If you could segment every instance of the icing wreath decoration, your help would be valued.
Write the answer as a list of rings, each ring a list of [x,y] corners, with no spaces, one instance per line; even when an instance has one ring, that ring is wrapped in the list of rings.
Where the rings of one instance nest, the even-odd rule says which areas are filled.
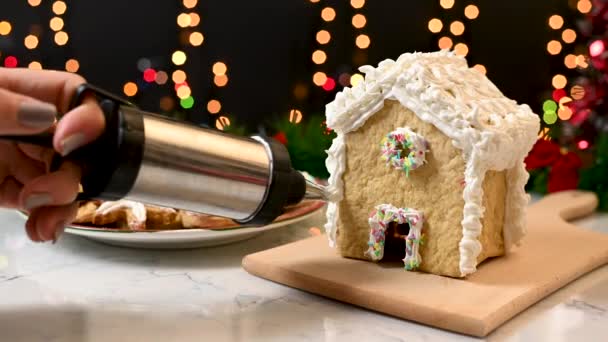
[[[409,224],[409,233],[404,237],[406,244],[405,258],[403,259],[406,271],[417,269],[422,261],[419,251],[419,247],[423,244],[423,239],[422,228],[424,219],[422,212],[409,208],[398,208],[388,204],[382,204],[377,206],[370,216],[368,221],[371,228],[368,243],[369,247],[365,254],[375,261],[383,259],[384,254],[384,250],[386,235],[386,231],[390,223],[394,222],[398,224]]]
[[[405,172],[408,177],[411,170],[415,170],[421,166],[426,162],[425,156],[428,149],[428,142],[420,135],[414,132],[408,127],[400,127],[386,135],[383,139],[381,145],[382,158],[388,165]]]

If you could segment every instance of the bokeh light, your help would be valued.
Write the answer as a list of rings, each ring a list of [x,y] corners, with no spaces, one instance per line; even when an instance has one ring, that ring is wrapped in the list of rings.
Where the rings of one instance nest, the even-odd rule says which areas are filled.
[[[222,107],[220,102],[219,101],[214,99],[215,100],[210,100],[207,104],[207,108],[208,112],[212,114],[216,114],[220,112]]]
[[[186,62],[187,58],[186,54],[182,51],[178,51],[180,50],[176,51],[172,54],[172,62],[176,65],[182,65]]]
[[[215,75],[214,78],[214,84],[218,87],[223,87],[227,85],[228,81],[228,77],[225,75]]]
[[[354,87],[356,87],[360,82],[364,81],[364,76],[360,74],[353,74],[350,79],[350,84]]]
[[[24,38],[24,45],[26,48],[31,50],[36,48],[38,46],[39,42],[38,37],[37,37],[34,35],[29,35]]]
[[[69,38],[68,34],[64,31],[58,31],[60,32],[56,32],[54,38],[55,43],[60,46],[66,45],[69,39]]]
[[[336,13],[334,9],[330,7],[327,7],[322,10],[321,15],[322,19],[328,22],[330,22],[334,20],[336,16]]]
[[[585,95],[585,88],[579,85],[574,85],[571,89],[570,93],[571,97],[575,100],[579,100],[583,99]]]
[[[448,37],[443,37],[439,39],[438,43],[438,47],[443,50],[446,49],[450,49],[453,45],[452,39]]]
[[[580,140],[582,141],[579,141],[577,145],[579,149],[583,150],[588,148],[589,146],[589,142],[585,140]]]
[[[195,102],[193,97],[191,96],[180,100],[180,106],[185,109],[189,109],[193,107]]]
[[[368,48],[371,42],[370,37],[364,34],[359,34],[361,35],[358,35],[355,42],[357,47],[361,49],[365,49]]]
[[[460,56],[465,56],[468,54],[469,50],[468,46],[465,44],[463,43],[459,43],[455,45],[454,50],[455,53]]]
[[[191,17],[189,14],[185,13],[182,13],[177,16],[177,25],[183,28],[190,26],[191,22]]]
[[[14,56],[7,56],[4,61],[4,66],[8,68],[16,68],[18,65],[18,59]]]
[[[362,8],[365,4],[365,0],[351,0],[350,3],[353,8],[358,9]]]
[[[589,52],[592,57],[596,57],[601,55],[605,50],[605,44],[603,40],[596,40],[590,44],[589,48]]]
[[[572,69],[576,68],[577,64],[577,58],[576,56],[572,54],[567,54],[564,59],[564,63],[567,68]]]
[[[156,76],[154,81],[159,85],[163,85],[167,83],[168,79],[169,78],[167,73],[164,71],[160,71],[156,73]]]
[[[325,83],[327,79],[327,77],[325,73],[321,72],[317,72],[313,74],[313,83],[318,86],[323,86]]]
[[[579,0],[577,4],[577,8],[581,13],[585,14],[589,13],[592,9],[592,5],[591,1],[587,0]]]
[[[191,88],[188,86],[184,84],[185,85],[182,85],[177,89],[176,94],[178,98],[183,99],[187,98],[191,96]]]
[[[315,64],[323,64],[327,60],[327,56],[324,51],[320,50],[315,50],[312,55],[312,59]]]
[[[437,18],[434,18],[429,21],[428,26],[429,31],[433,33],[439,33],[442,29],[443,28],[443,24],[441,20]]]
[[[66,12],[67,8],[67,6],[65,2],[61,1],[57,1],[53,3],[52,7],[52,11],[57,15],[62,15]]]
[[[28,68],[34,70],[42,70],[43,68],[40,62],[36,61],[33,61],[29,63]]]
[[[484,65],[480,64],[476,64],[473,68],[483,74],[486,75],[487,71],[486,67]]]
[[[186,73],[182,70],[175,70],[172,74],[172,79],[174,83],[178,84],[183,83],[186,81],[187,77]]]
[[[577,65],[582,68],[587,68],[588,66],[587,57],[584,55],[579,55],[576,57]]]
[[[559,15],[555,14],[557,15],[552,15],[549,19],[548,23],[551,28],[555,30],[559,29],[563,26],[564,22],[563,18]]]
[[[70,59],[66,61],[65,66],[66,71],[74,73],[78,72],[80,66],[79,62],[75,59]]]
[[[170,111],[174,108],[175,104],[175,103],[172,97],[168,96],[165,96],[160,99],[160,105],[159,103],[161,110],[162,110],[166,112]]]
[[[143,76],[144,81],[148,82],[149,83],[155,82],[157,74],[155,70],[151,68],[149,68],[145,70],[144,69]]]
[[[41,4],[41,0],[28,0],[28,4],[33,7],[36,7],[40,5]]]
[[[366,26],[367,21],[365,16],[361,14],[357,14],[353,16],[352,21],[352,25],[356,28],[360,29]]]
[[[440,6],[444,8],[445,9],[450,9],[454,6],[455,0],[440,0]]]
[[[558,74],[559,75],[555,75],[552,79],[552,84],[554,88],[558,89],[562,89],[566,87],[567,83],[567,79],[564,75]]]
[[[450,26],[450,31],[453,35],[458,36],[462,35],[464,33],[465,29],[465,27],[463,23],[459,21],[454,21]]]
[[[195,27],[199,25],[200,23],[200,16],[196,13],[192,12],[194,13],[190,13],[190,25],[191,27]]]
[[[301,111],[296,109],[291,109],[289,115],[289,121],[292,123],[297,124],[301,122],[303,116]]]
[[[124,85],[123,90],[124,94],[130,97],[135,96],[137,93],[138,89],[137,85],[133,82],[128,82]]]
[[[326,30],[320,30],[316,35],[316,39],[319,44],[328,44],[331,39],[331,34]]]
[[[202,33],[200,32],[192,32],[189,37],[189,41],[191,45],[196,46],[201,46],[204,41],[204,37]]]
[[[547,43],[547,51],[552,55],[556,55],[560,53],[562,49],[562,46],[560,42],[556,40],[551,40],[551,41]]]
[[[220,116],[216,121],[216,128],[220,130],[223,130],[227,128],[231,123],[229,119],[225,116]]]
[[[198,0],[183,0],[183,3],[184,7],[189,8],[189,9],[194,8],[197,4]]]
[[[336,86],[336,82],[333,78],[329,77],[326,80],[325,84],[322,86],[324,90],[328,91],[332,91],[335,87]]]
[[[562,32],[562,40],[566,43],[573,43],[576,39],[577,36],[575,31],[571,29],[567,29]]]
[[[469,5],[465,7],[465,12],[464,10],[465,15],[468,19],[472,20],[476,19],[479,15],[480,12],[478,7],[475,5]]]
[[[54,31],[59,31],[63,29],[64,25],[64,21],[62,18],[58,17],[53,17],[49,22],[49,27]]]
[[[573,111],[568,107],[563,107],[559,109],[557,113],[559,118],[564,121],[569,120],[572,116],[573,115]]]
[[[5,21],[0,21],[0,35],[6,36],[7,35],[12,31],[12,26],[9,22]]]
[[[227,67],[225,63],[221,62],[216,62],[212,67],[212,71],[214,75],[225,75],[227,72]]]

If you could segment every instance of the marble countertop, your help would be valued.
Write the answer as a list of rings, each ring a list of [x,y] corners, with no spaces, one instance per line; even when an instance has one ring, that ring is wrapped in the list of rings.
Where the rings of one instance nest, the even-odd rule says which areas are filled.
[[[29,243],[23,229],[24,220],[13,211],[0,210],[0,339],[6,341],[307,341],[477,341],[472,338],[397,319],[279,285],[250,275],[241,268],[241,260],[245,255],[309,236],[308,227],[321,225],[323,218],[320,213],[300,223],[270,231],[249,240],[225,246],[193,250],[157,251],[113,247],[66,234],[56,245]],[[604,341],[608,332],[608,265],[586,275],[532,307],[505,324],[488,337],[487,341]],[[577,222],[580,226],[608,232],[608,215],[598,215]]]

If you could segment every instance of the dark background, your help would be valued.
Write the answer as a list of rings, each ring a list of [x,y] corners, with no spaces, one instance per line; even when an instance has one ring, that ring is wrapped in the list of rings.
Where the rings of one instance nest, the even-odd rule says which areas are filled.
[[[45,0],[39,7],[31,8],[25,0],[1,0],[0,19],[13,23],[13,31],[9,37],[0,37],[0,60],[9,53],[18,56],[22,67],[32,60],[40,60],[45,68],[63,69],[67,58],[77,58],[81,66],[79,72],[91,82],[120,94],[125,82],[142,78],[136,62],[143,57],[152,59],[154,68],[171,71],[170,55],[179,48],[188,53],[188,60],[185,66],[196,102],[194,108],[183,113],[189,121],[213,125],[214,117],[206,112],[206,102],[211,98],[219,98],[224,106],[220,114],[230,118],[233,124],[255,126],[277,115],[288,115],[289,108],[302,108],[305,118],[312,114],[322,114],[324,104],[332,100],[335,95],[312,85],[312,66],[310,56],[315,46],[315,34],[323,24],[334,36],[328,54],[327,69],[354,72],[353,58],[355,33],[349,21],[353,13],[348,0],[322,1],[322,5],[303,0],[232,1],[218,0],[199,1],[196,9],[201,16],[200,30],[206,38],[201,47],[182,47],[175,17],[184,10],[181,1],[111,0],[97,1],[91,0],[67,1],[68,11],[63,15],[70,38],[68,46],[59,47],[54,44],[48,22],[54,16],[50,10],[52,2]],[[508,96],[531,105],[539,113],[542,93],[550,88],[556,62],[546,53],[546,43],[555,33],[546,25],[550,14],[563,12],[567,2],[554,0],[466,1],[456,0],[456,7],[449,11],[439,8],[439,1],[419,0],[368,0],[363,12],[368,20],[364,32],[371,37],[371,46],[362,58],[369,64],[375,64],[386,58],[395,58],[404,52],[437,50],[437,36],[430,33],[426,26],[431,17],[462,19],[463,6],[474,2],[480,9],[480,17],[474,21],[463,20],[466,25],[465,39],[469,42],[470,52],[467,58],[471,66],[480,62],[488,68],[488,76]],[[159,98],[173,92],[171,82],[164,86],[152,85],[142,90],[133,100],[148,110],[159,111]],[[220,59],[228,65],[229,86],[218,90],[212,83],[211,65]],[[41,45],[33,52],[25,49],[22,42],[34,23],[42,26]],[[291,94],[296,81],[310,86],[309,98],[301,103],[296,103]],[[319,10],[328,5],[336,9],[337,19],[328,25],[320,21]]]

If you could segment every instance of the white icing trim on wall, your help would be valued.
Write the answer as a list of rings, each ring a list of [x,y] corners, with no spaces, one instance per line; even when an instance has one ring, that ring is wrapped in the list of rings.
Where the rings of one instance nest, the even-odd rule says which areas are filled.
[[[383,107],[385,100],[396,100],[412,111],[423,121],[432,124],[452,140],[455,147],[462,150],[465,163],[465,187],[463,193],[464,205],[462,225],[463,236],[460,242],[460,269],[462,276],[475,272],[481,245],[478,240],[483,214],[483,179],[488,170],[507,171],[507,200],[504,233],[506,250],[519,243],[525,232],[524,206],[529,202],[523,187],[529,177],[523,166],[523,160],[536,141],[539,128],[539,117],[526,105],[520,105],[504,96],[484,75],[468,67],[465,59],[446,51],[430,53],[402,54],[397,61],[385,60],[376,68],[366,66],[359,68],[365,74],[365,80],[353,88],[346,88],[336,95],[336,99],[326,106],[327,125],[338,133],[328,153],[326,164],[331,175],[329,181],[330,203],[328,207],[326,228],[331,246],[335,245],[338,204],[343,195],[342,175],[346,164],[344,135],[356,130]]]

